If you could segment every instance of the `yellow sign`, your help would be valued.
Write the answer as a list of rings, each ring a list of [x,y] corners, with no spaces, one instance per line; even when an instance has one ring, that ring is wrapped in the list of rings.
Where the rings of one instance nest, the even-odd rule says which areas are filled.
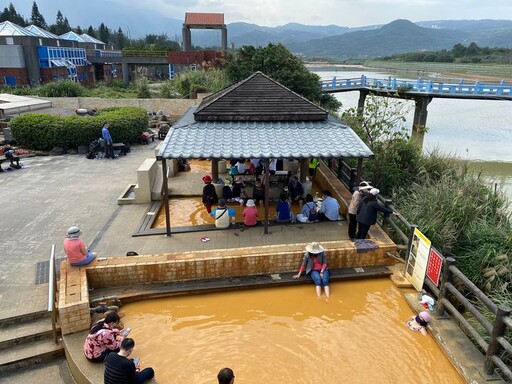
[[[406,264],[405,276],[418,291],[422,289],[427,268],[431,244],[430,240],[416,228],[415,228]]]

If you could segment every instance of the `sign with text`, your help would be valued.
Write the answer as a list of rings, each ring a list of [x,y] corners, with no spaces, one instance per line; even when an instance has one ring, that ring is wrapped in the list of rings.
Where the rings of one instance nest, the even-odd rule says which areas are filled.
[[[444,257],[433,247],[431,247],[430,252],[426,275],[436,286],[439,286],[440,274],[441,274],[442,266],[444,261]]]
[[[405,276],[418,291],[422,289],[427,268],[427,266],[431,245],[431,241],[422,233],[415,227],[413,235],[412,242],[410,248],[406,266]]]

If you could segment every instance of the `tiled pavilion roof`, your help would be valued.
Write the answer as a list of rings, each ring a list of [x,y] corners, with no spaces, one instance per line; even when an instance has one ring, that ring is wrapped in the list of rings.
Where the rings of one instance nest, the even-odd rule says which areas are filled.
[[[257,72],[248,78],[204,99],[199,107],[190,109],[169,131],[157,156],[158,159],[193,158],[291,158],[328,157],[363,158],[373,157],[373,153],[352,129],[329,114],[324,110],[261,73]]]

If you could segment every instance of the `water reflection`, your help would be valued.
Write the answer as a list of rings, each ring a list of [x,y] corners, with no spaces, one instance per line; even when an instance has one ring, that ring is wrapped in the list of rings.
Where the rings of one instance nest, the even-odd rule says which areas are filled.
[[[312,285],[251,290],[154,300],[125,305],[122,310],[126,315],[123,321],[132,328],[132,335],[136,341],[136,354],[141,357],[144,365],[155,367],[158,383],[213,383],[219,369],[225,366],[233,368],[238,382],[245,383],[337,383],[400,382],[459,383],[463,382],[432,338],[410,331],[405,324],[412,312],[389,279],[372,280],[332,284],[333,295],[330,302],[317,299]]]

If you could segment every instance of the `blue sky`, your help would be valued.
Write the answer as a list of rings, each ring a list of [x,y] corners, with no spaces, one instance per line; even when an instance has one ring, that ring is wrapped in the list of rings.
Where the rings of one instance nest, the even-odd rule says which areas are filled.
[[[212,12],[225,13],[225,23],[246,22],[266,26],[275,26],[293,22],[311,25],[325,25],[332,24],[350,27],[356,27],[377,24],[385,24],[397,19],[406,19],[413,21],[460,19],[505,19],[512,20],[512,0],[301,0],[89,0],[84,2],[69,0],[42,0],[36,1],[41,12],[48,23],[54,23],[56,12],[60,9],[72,25],[97,25],[102,21],[109,25],[109,18],[117,22],[116,14],[128,12],[133,15],[154,13],[175,19],[183,20],[185,12]],[[30,16],[33,0],[14,0],[13,3],[18,11],[28,19]]]

